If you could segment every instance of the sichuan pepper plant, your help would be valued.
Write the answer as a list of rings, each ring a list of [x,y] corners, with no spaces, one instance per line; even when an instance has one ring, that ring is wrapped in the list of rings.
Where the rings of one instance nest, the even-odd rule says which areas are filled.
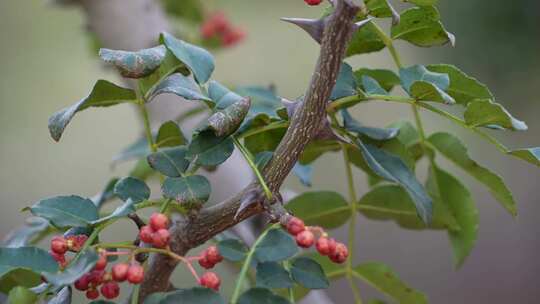
[[[475,244],[478,227],[478,213],[472,196],[466,185],[440,165],[440,159],[446,159],[485,186],[510,214],[516,216],[516,203],[501,177],[474,161],[458,137],[446,132],[425,130],[420,112],[431,112],[464,128],[493,144],[500,152],[540,166],[540,148],[510,150],[485,131],[524,131],[527,127],[498,103],[485,85],[449,64],[411,65],[402,61],[393,41],[403,40],[422,48],[454,43],[454,36],[443,27],[434,0],[408,0],[409,7],[399,14],[386,0],[372,0],[361,3],[351,0],[333,0],[318,20],[288,18],[283,20],[300,26],[320,44],[320,54],[309,86],[304,94],[293,101],[280,97],[274,89],[253,86],[230,89],[211,78],[214,67],[213,57],[207,50],[162,32],[157,46],[135,52],[101,49],[99,55],[103,61],[117,68],[121,75],[135,81],[135,88],[128,88],[103,80],[98,80],[87,97],[51,116],[49,126],[51,137],[58,142],[75,114],[92,107],[108,107],[123,103],[132,103],[141,113],[145,136],[115,157],[115,161],[137,159],[136,165],[129,176],[109,181],[104,190],[92,198],[64,195],[43,199],[24,209],[33,215],[24,227],[14,231],[0,249],[0,291],[8,294],[10,303],[71,303],[72,292],[82,292],[90,301],[101,297],[110,300],[119,297],[121,284],[132,285],[129,296],[131,303],[225,303],[227,297],[229,303],[295,303],[312,289],[327,289],[332,281],[343,277],[348,280],[355,303],[363,303],[357,280],[366,282],[399,303],[427,303],[427,296],[404,283],[385,263],[354,260],[357,214],[373,220],[393,221],[405,229],[436,230],[447,233],[454,252],[456,266],[462,265]],[[284,203],[279,191],[285,178],[292,172],[307,186],[311,184],[312,166],[324,153],[342,153],[345,170],[343,177],[349,187],[347,196],[331,191],[307,191]],[[216,205],[206,206],[213,186],[200,172],[213,170],[228,159],[236,148],[253,170],[255,180],[237,195]],[[147,105],[162,93],[180,96],[179,108],[186,102],[199,102],[207,115],[189,137],[180,128],[181,121],[198,110],[184,114],[175,121],[166,121],[156,130],[151,129]],[[367,126],[353,117],[351,108],[360,108],[367,102],[399,103],[409,105],[415,121],[389,123],[387,128]],[[264,214],[270,223],[250,247],[224,231],[254,214]],[[348,57],[386,49],[396,67],[394,71],[353,67],[343,60]],[[125,217],[134,222],[133,238],[105,242],[100,239],[101,233]],[[239,268],[232,295],[220,294],[221,275],[210,269],[223,261]],[[202,28],[202,35],[208,38],[226,33],[220,15],[215,15]],[[169,279],[177,264],[194,279],[172,287]],[[361,170],[369,179],[368,190],[361,194],[353,176],[353,170]],[[416,164],[424,158],[429,165],[427,181],[420,181],[416,175]],[[329,231],[348,224],[348,240],[335,240]],[[161,191],[152,194],[147,182],[153,175],[159,178]],[[41,249],[33,245],[50,235],[49,248]],[[123,202],[112,211],[103,207],[116,199]],[[392,18],[391,29],[385,30],[378,20]],[[201,245],[204,251],[197,255],[188,255],[190,250]],[[145,208],[154,210],[148,219],[140,214]],[[308,5],[320,5],[321,1],[305,0]],[[462,115],[451,114],[446,110],[451,107]]]

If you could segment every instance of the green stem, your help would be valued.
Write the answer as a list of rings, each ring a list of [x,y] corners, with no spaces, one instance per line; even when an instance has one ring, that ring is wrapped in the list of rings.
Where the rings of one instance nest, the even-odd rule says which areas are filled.
[[[292,304],[295,304],[295,298],[294,291],[293,287],[289,287],[287,291],[288,291],[289,302]],[[289,261],[284,261],[282,264],[285,269],[290,272],[290,270],[291,266]]]
[[[400,57],[393,43],[393,41],[376,23],[372,21],[371,24],[372,24],[374,28],[376,33],[383,42],[388,49],[398,69],[402,69],[402,65]]]
[[[253,161],[252,155],[251,154],[242,144],[235,136],[231,136],[235,145],[236,145],[239,150],[243,155],[248,164],[251,168],[255,174],[260,184],[263,189],[266,196],[268,200],[272,200],[272,194],[261,173],[257,166]]]
[[[278,227],[279,223],[276,223],[267,228],[265,231],[263,231],[256,241],[255,241],[247,255],[236,282],[235,288],[231,297],[230,304],[236,304],[238,301],[242,287],[244,281],[247,274],[256,249],[257,247],[271,229]]]
[[[160,213],[164,213],[166,212],[169,205],[172,200],[171,199],[167,199],[161,206],[159,212]]]
[[[138,104],[139,110],[143,119],[144,128],[148,143],[149,147],[152,152],[156,152],[157,150],[156,146],[154,142],[150,124],[149,115],[144,102],[144,99],[139,99],[139,100]]]

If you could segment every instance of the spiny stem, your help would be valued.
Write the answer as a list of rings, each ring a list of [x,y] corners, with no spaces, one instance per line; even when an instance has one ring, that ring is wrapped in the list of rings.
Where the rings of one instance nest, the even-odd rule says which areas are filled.
[[[255,174],[260,184],[263,189],[267,199],[272,201],[272,194],[263,177],[260,171],[257,166],[253,161],[252,155],[245,148],[242,144],[235,136],[231,136],[235,145],[243,155],[248,164],[251,168]]]

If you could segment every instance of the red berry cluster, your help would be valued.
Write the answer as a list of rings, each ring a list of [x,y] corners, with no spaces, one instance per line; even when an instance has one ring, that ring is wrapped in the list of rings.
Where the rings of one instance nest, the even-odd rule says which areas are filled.
[[[53,258],[58,262],[61,267],[65,267],[68,262],[66,258],[66,254],[68,251],[75,252],[79,252],[88,238],[86,235],[80,235],[71,235],[66,237],[62,236],[56,236],[51,239],[50,244],[50,253]]]
[[[216,246],[210,246],[202,252],[198,258],[198,262],[200,266],[206,269],[211,269],[217,264],[224,260]],[[199,285],[216,290],[218,290],[221,282],[219,277],[216,273],[212,272],[205,272],[199,280]]]
[[[329,258],[332,262],[340,264],[346,261],[349,253],[347,247],[343,243],[337,242],[332,238],[329,238],[323,228],[306,226],[302,220],[296,217],[288,217],[284,225],[284,226],[289,233],[295,237],[297,245],[303,248],[309,248],[315,244],[316,249],[321,255],[330,257]],[[315,242],[315,233],[319,233],[319,237]]]
[[[86,297],[92,300],[98,298],[101,293],[106,299],[113,299],[119,296],[120,291],[119,282],[123,282],[127,280],[129,283],[138,284],[142,282],[144,278],[144,269],[138,262],[132,262],[131,264],[123,263],[119,263],[114,265],[109,272],[106,271],[107,263],[107,255],[106,251],[102,251],[96,264],[92,270],[81,277],[73,284],[75,288],[81,291],[86,291]]]
[[[199,281],[200,285],[211,289],[218,290],[221,282],[219,277],[216,273],[209,271],[210,272],[205,272],[201,277]]]
[[[216,12],[207,17],[207,18],[202,24],[200,29],[202,38],[206,40],[214,39],[218,39],[221,44],[225,46],[230,46],[234,45],[238,43],[245,38],[245,32],[241,29],[237,27],[233,27],[223,12]]]
[[[169,221],[168,217],[164,214],[160,213],[154,213],[150,216],[149,225],[144,226],[140,228],[139,234],[139,238],[144,242],[152,245],[157,248],[163,248],[167,247],[170,239],[170,233],[168,230],[169,225]]]
[[[324,1],[322,0],[304,0],[305,3],[311,6],[316,6],[322,3]]]

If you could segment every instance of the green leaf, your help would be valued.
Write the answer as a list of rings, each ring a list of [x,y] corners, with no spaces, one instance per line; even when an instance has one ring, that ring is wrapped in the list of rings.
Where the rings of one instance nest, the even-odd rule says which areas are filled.
[[[235,239],[226,239],[218,243],[218,248],[221,255],[226,259],[233,262],[237,262],[243,260],[248,252],[248,248],[244,243],[239,240]]]
[[[263,132],[248,136],[244,138],[244,145],[251,153],[255,155],[262,152],[267,151],[274,151],[277,147],[281,141],[287,129],[286,127],[282,128],[273,129]]]
[[[147,200],[150,196],[150,189],[145,182],[139,179],[131,177],[127,177],[118,181],[114,187],[114,194],[124,201],[131,199],[134,203],[138,203],[142,201]]]
[[[179,60],[185,64],[193,73],[198,83],[203,84],[208,81],[215,67],[213,56],[207,51],[199,47],[178,39],[167,33],[162,33],[160,39],[175,56]]]
[[[75,104],[65,108],[52,115],[49,119],[48,126],[51,136],[55,141],[59,141],[66,127],[76,113],[91,107],[105,107],[128,102],[134,102],[136,99],[136,95],[133,90],[121,87],[105,80],[98,80],[95,84],[91,92],[88,97],[84,98]]]
[[[167,121],[160,126],[156,139],[156,146],[161,147],[173,147],[187,144],[187,140],[181,130],[177,123],[173,121]]]
[[[468,104],[464,114],[465,121],[469,126],[480,127],[478,126],[501,128],[517,131],[527,130],[527,125],[522,121],[516,119],[501,105],[490,100],[482,99],[484,100],[473,100]]]
[[[71,304],[72,302],[72,290],[70,286],[66,286],[59,291],[58,292],[54,297],[49,300],[47,304]],[[92,302],[93,303],[96,301]],[[102,303],[105,304],[107,303]]]
[[[448,104],[454,104],[455,100],[449,95],[445,92],[433,84],[429,82],[425,81],[417,81],[412,84],[410,88],[410,92],[411,96],[417,100],[424,101],[430,101],[443,103]]]
[[[388,95],[388,92],[382,88],[380,84],[374,79],[369,76],[362,76],[361,79],[362,86],[365,92],[366,93],[370,95]]]
[[[375,17],[380,18],[388,17],[392,17],[392,13],[388,3],[387,0],[365,0],[364,2],[369,11],[369,14]]]
[[[40,273],[46,271],[58,271],[58,264],[47,251],[34,247],[20,247],[18,248],[0,248],[0,292],[7,293],[15,286],[33,287],[41,283]]]
[[[393,123],[388,127],[393,128],[397,128],[399,131],[397,137],[398,140],[402,143],[409,148],[415,144],[419,142],[420,138],[418,133],[416,129],[410,122],[406,121],[400,121],[398,122]]]
[[[432,72],[428,70],[425,66],[421,65],[416,65],[406,68],[401,68],[399,71],[402,87],[408,92],[410,92],[412,86],[415,82],[420,81],[431,83],[443,91],[447,90],[450,85],[450,79],[447,74]]]
[[[242,86],[236,88],[235,91],[242,96],[251,98],[251,105],[248,117],[252,118],[258,115],[262,114],[266,114],[270,118],[278,118],[276,111],[281,108],[283,105],[279,96],[277,96],[273,88],[269,88],[257,86]]]
[[[150,153],[150,149],[146,137],[142,137],[122,150],[121,152],[114,156],[112,160],[113,164],[133,159],[139,159],[146,156]]]
[[[190,304],[226,304],[219,294],[219,293],[207,288],[197,287],[189,289],[182,289],[171,292],[163,293],[155,293],[151,295],[145,300],[144,304],[171,304],[175,303]]]
[[[110,200],[114,197],[114,187],[119,180],[119,178],[114,177],[109,180],[103,190],[99,193],[90,199],[94,202],[94,203],[98,209],[106,202]]]
[[[351,215],[351,209],[347,202],[339,193],[330,191],[314,191],[312,192],[306,192],[293,198],[285,206],[291,213],[305,221],[306,225],[310,225],[321,226],[327,229],[338,228],[348,221]]]
[[[537,147],[533,148],[528,148],[509,151],[509,154],[524,160],[537,166],[540,166],[540,147]]]
[[[251,101],[250,98],[242,98],[242,99],[234,103],[222,110],[218,111],[210,116],[208,119],[208,129],[212,130],[217,137],[227,136],[235,132],[239,128],[247,114],[251,105]]]
[[[238,304],[290,304],[290,302],[286,299],[273,293],[269,289],[258,287],[252,288],[242,294],[238,300]]]
[[[295,240],[287,233],[281,229],[277,228],[269,230],[263,240],[259,243],[255,249],[255,256],[258,262],[277,262],[285,260],[293,256],[297,253],[298,249]]]
[[[343,118],[344,124],[344,128],[359,135],[364,135],[370,138],[378,141],[382,141],[391,139],[396,137],[399,133],[399,128],[391,128],[385,129],[381,128],[369,127],[363,125],[359,122],[353,118],[347,110],[342,110],[341,113]]]
[[[339,143],[335,141],[325,140],[314,140],[309,143],[301,155],[299,161],[299,163],[304,165],[309,164],[313,162],[317,159],[324,154],[328,152],[335,152],[340,151],[341,147]]]
[[[216,166],[226,161],[232,154],[234,150],[234,143],[230,137],[219,137],[215,136],[214,132],[210,130],[205,130],[194,134],[191,142],[188,148],[188,158],[196,158],[196,163],[203,166]]]
[[[198,85],[191,77],[185,76],[180,73],[174,73],[166,78],[158,84],[155,88],[151,93],[149,100],[150,100],[161,94],[173,94],[183,98],[187,100],[193,100],[210,101],[209,97],[205,96]]]
[[[161,45],[159,46],[147,49],[143,49],[135,52],[118,50],[112,50],[104,48],[100,49],[99,54],[103,61],[113,65],[117,68],[122,76],[128,78],[142,78],[148,76],[160,66],[164,59],[166,54],[166,50],[165,46]]]
[[[466,187],[457,179],[448,173],[437,167],[430,169],[430,175],[428,179],[427,186],[430,195],[436,200],[440,200],[441,203],[446,205],[460,226],[460,230],[456,231],[449,230],[448,233],[453,249],[457,267],[461,266],[473,248],[477,238],[479,219],[477,210],[470,193]]]
[[[293,287],[294,283],[290,277],[289,273],[283,266],[276,262],[263,262],[257,264],[256,271],[256,287],[275,288],[288,288]]]
[[[143,94],[147,96],[167,77],[172,74],[178,72],[186,76],[190,75],[190,70],[180,61],[179,61],[171,51],[167,49],[165,56],[161,64],[154,72],[147,76],[143,78],[138,79],[138,86]]]
[[[379,51],[386,47],[384,43],[377,33],[377,31],[374,24],[368,23],[355,32],[349,44],[348,48],[346,52],[346,58],[351,56]]]
[[[87,250],[82,253],[79,258],[70,263],[68,267],[62,271],[56,272],[43,272],[43,275],[49,283],[57,287],[69,285],[73,283],[83,275],[91,270],[95,265],[99,257],[95,251],[91,250]]]
[[[59,196],[38,201],[38,202],[29,208],[33,215],[48,219],[54,226],[59,227],[86,226],[99,218],[97,208],[91,200],[77,196],[72,195],[70,196]]]
[[[493,95],[485,85],[474,78],[467,75],[453,65],[443,64],[437,64],[433,65],[428,65],[427,68],[429,71],[448,75],[450,80],[449,86],[446,91],[457,103],[465,106],[474,99],[494,99]]]
[[[381,185],[372,189],[361,198],[357,206],[357,210],[368,218],[376,220],[394,220],[399,226],[409,229],[442,229],[459,230],[460,228],[458,224],[448,209],[444,204],[433,203],[433,217],[429,226],[422,222],[418,216],[414,203],[404,189],[395,185]]]
[[[129,174],[130,177],[137,178],[141,180],[146,180],[151,176],[156,173],[149,165],[146,159],[140,159],[130,171]]]
[[[7,303],[14,304],[32,304],[37,302],[38,298],[38,296],[27,288],[22,286],[18,286],[14,288],[8,293]]]
[[[149,155],[147,158],[148,164],[155,170],[161,173],[166,176],[171,177],[180,177],[187,169],[190,163],[186,157],[187,153],[187,148],[184,146],[162,149]]]
[[[445,29],[440,21],[440,15],[437,9],[432,6],[423,6],[421,7],[413,7],[406,10],[400,14],[400,22],[391,28],[391,35],[392,39],[401,39],[409,42],[417,46],[424,47],[443,45],[449,42],[454,46],[455,38],[453,34],[445,30]]]
[[[46,230],[49,226],[49,222],[43,218],[37,217],[30,217],[25,220],[25,225],[17,229],[10,232],[4,239],[1,245],[4,247],[15,248],[26,246],[34,238],[38,235]]]
[[[115,218],[125,217],[130,214],[135,212],[136,211],[135,206],[134,207],[135,203],[131,198],[128,198],[125,203],[118,207],[109,215],[92,222],[93,225]]]
[[[356,139],[355,143],[359,148],[367,164],[378,176],[387,180],[398,184],[404,188],[414,201],[418,214],[425,223],[429,223],[432,216],[432,200],[427,194],[422,186],[418,181],[416,177],[400,158],[371,145],[365,145],[360,141]]]
[[[372,78],[377,81],[382,88],[387,91],[392,91],[393,87],[400,84],[400,79],[393,71],[381,69],[374,69],[362,68],[354,72],[355,79],[359,82],[362,78],[362,76],[368,76]]]
[[[217,81],[211,80],[208,85],[208,93],[210,97],[215,103],[218,109],[223,109],[242,99],[243,97],[236,93],[231,91]]]
[[[452,134],[441,132],[431,135],[427,140],[443,155],[487,187],[495,198],[500,202],[502,206],[514,216],[517,214],[516,207],[516,203],[510,191],[505,184],[502,178],[488,169],[480,165],[469,157],[466,146],[457,138]]]
[[[190,21],[197,24],[202,22],[204,17],[204,11],[203,6],[201,2],[197,0],[185,0],[181,2],[174,0],[161,0],[162,3],[167,14],[171,15],[180,19]]]
[[[163,197],[175,200],[181,204],[190,207],[203,205],[208,199],[211,192],[211,187],[209,181],[204,176],[198,175],[191,175],[191,176],[172,178],[170,177],[165,180],[162,186]]]
[[[353,71],[351,66],[345,62],[342,62],[339,73],[337,77],[336,83],[330,96],[330,100],[334,100],[356,94],[356,89],[357,85],[356,80],[354,76]]]
[[[412,289],[403,282],[401,280],[389,267],[381,263],[375,262],[371,262],[369,263],[365,263],[355,267],[353,270],[353,275],[367,283],[402,304],[420,304],[427,303],[427,299],[424,294]]]
[[[411,3],[420,6],[432,6],[437,4],[438,2],[438,0],[401,0],[404,2]]]
[[[315,260],[305,257],[299,257],[292,261],[290,270],[292,277],[296,282],[304,287],[311,289],[324,289],[329,287],[329,283],[323,270],[321,266]]]

